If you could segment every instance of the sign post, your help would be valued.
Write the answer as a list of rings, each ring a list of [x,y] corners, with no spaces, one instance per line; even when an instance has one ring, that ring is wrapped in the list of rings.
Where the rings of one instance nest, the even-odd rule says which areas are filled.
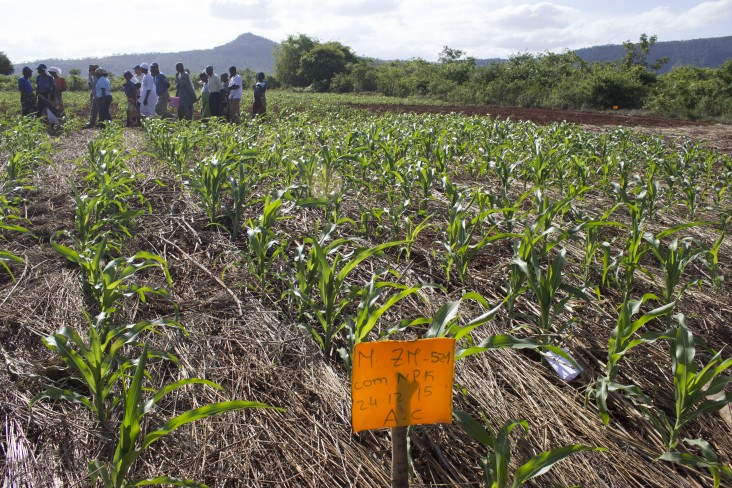
[[[455,340],[451,338],[432,338],[413,341],[388,341],[359,343],[354,347],[352,375],[352,425],[354,432],[372,429],[391,428],[393,445],[392,468],[392,488],[408,488],[408,474],[406,462],[406,429],[408,425],[441,423],[450,423],[452,419],[452,389],[454,373]]]

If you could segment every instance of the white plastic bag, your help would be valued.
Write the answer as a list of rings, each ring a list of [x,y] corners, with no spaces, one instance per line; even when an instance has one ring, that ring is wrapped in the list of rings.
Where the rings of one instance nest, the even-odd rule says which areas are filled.
[[[562,357],[555,353],[550,351],[543,353],[543,354],[550,366],[563,381],[569,382],[579,375],[582,370],[577,368],[570,363],[566,358]],[[568,354],[566,349],[562,348],[563,351]]]
[[[58,123],[58,119],[57,118],[53,113],[50,108],[47,108],[46,111],[49,123],[53,125],[57,124]]]

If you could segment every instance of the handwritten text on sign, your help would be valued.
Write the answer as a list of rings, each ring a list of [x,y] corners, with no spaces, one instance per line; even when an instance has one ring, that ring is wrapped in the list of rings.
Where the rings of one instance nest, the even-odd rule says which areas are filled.
[[[450,338],[435,338],[413,341],[388,341],[359,343],[354,348],[352,378],[352,424],[354,432],[372,429],[443,422],[451,423],[452,411],[452,389],[454,373],[454,362],[455,340]]]

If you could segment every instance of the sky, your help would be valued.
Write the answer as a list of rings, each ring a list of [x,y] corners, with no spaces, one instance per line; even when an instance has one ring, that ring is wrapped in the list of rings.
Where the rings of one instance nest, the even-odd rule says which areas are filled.
[[[279,43],[291,35],[303,34],[322,42],[337,41],[351,48],[357,55],[381,59],[423,59],[434,62],[445,45],[476,58],[506,58],[513,54],[551,52],[608,44],[619,44],[627,40],[637,41],[641,34],[656,35],[659,41],[683,40],[732,35],[732,0],[631,0],[557,0],[553,1],[435,0],[364,0],[342,1],[314,0],[124,0],[120,2],[105,2],[97,0],[0,0],[0,48],[14,64],[49,58],[73,59],[118,54],[180,51],[212,48],[229,42],[247,31]]]

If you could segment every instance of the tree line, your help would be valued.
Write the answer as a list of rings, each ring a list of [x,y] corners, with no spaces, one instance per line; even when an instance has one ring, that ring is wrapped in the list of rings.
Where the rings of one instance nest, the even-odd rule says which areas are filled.
[[[623,42],[624,56],[614,61],[588,63],[572,51],[515,54],[505,62],[494,62],[483,66],[463,51],[445,46],[436,64],[420,59],[383,62],[356,56],[349,47],[333,41],[324,43],[302,34],[290,36],[280,44],[276,54],[274,79],[282,86],[322,92],[356,93],[369,92],[395,97],[426,96],[457,104],[479,104],[541,108],[589,110],[643,110],[667,117],[690,118],[732,118],[732,58],[716,69],[690,66],[676,67],[664,75],[658,72],[668,60],[664,57],[649,63],[647,54],[656,42],[656,36],[641,35],[638,42]]]

